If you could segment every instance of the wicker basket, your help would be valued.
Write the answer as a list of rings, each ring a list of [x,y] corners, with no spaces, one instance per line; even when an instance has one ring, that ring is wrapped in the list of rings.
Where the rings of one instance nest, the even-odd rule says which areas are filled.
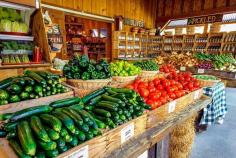
[[[143,80],[150,80],[154,79],[157,75],[159,71],[142,71],[140,75],[138,76]]]
[[[209,80],[197,79],[199,82],[201,87],[213,87],[214,86],[221,81],[220,79],[214,80]]]
[[[121,76],[114,76],[112,77],[112,81],[110,86],[118,88],[125,87],[127,85],[132,83],[137,77],[137,75],[135,76],[129,76],[125,77]]]
[[[88,90],[96,90],[108,85],[111,81],[111,79],[103,79],[91,80],[87,80],[73,79],[69,79],[68,78],[67,83],[70,85],[75,87],[79,89]]]

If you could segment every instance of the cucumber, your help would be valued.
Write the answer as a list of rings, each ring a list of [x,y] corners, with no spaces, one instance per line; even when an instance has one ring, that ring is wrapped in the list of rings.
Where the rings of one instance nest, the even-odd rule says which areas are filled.
[[[77,137],[73,136],[72,139],[72,141],[68,143],[70,144],[70,145],[74,147],[78,145],[79,142],[78,141]]]
[[[88,125],[84,123],[83,125],[79,127],[80,130],[84,132],[88,132],[89,130],[89,126]]]
[[[86,140],[89,140],[93,138],[94,136],[92,132],[90,131],[89,130],[86,134],[85,132]]]
[[[13,81],[14,77],[9,77],[11,78],[7,78],[1,81],[0,84],[0,89],[4,89],[11,85],[12,83],[12,79]]]
[[[124,114],[120,114],[122,115],[119,115],[119,117],[122,121],[126,121],[126,118]]]
[[[69,135],[67,135],[61,138],[67,143],[68,143],[72,141],[72,136],[68,134]]]
[[[46,85],[46,80],[45,80],[39,75],[34,72],[29,70],[25,70],[24,73],[24,74],[33,79],[37,82],[43,85]]]
[[[97,119],[95,119],[96,124],[97,124],[100,129],[105,129],[106,128],[106,124],[101,121]]]
[[[111,88],[111,90],[117,93],[123,93],[132,94],[134,91],[131,90],[126,88]]]
[[[83,131],[79,131],[79,134],[77,136],[80,141],[85,141],[86,139],[85,133]]]
[[[67,134],[68,136],[68,133],[66,129],[64,128],[62,128],[60,132],[60,136],[65,137]]]
[[[25,154],[32,156],[34,156],[36,152],[36,144],[33,138],[31,129],[28,122],[26,121],[21,121],[17,126],[18,137],[23,150]]]
[[[92,105],[86,105],[84,108],[85,110],[90,111],[94,108],[93,107]]]
[[[102,89],[99,89],[89,94],[82,98],[83,103],[87,104],[85,103],[87,103],[92,99],[106,92],[104,88],[100,88]]]
[[[114,91],[109,88],[106,90],[110,95],[114,95],[118,94],[118,93]]]
[[[43,126],[39,117],[37,116],[32,116],[30,119],[30,124],[31,128],[34,132],[38,139],[41,139],[42,141],[49,142],[50,140],[50,139],[46,131]]]
[[[82,110],[84,107],[84,105],[80,103],[78,104],[76,104],[69,106],[69,108],[78,110]]]
[[[74,111],[78,113],[82,118],[84,122],[88,122],[90,118],[87,114],[85,110],[78,110],[74,109]]]
[[[117,98],[125,102],[127,102],[127,100],[125,96],[125,94],[120,93],[116,93],[118,94],[112,95],[112,97]]]
[[[31,86],[35,85],[35,80],[29,77],[25,76],[23,76],[23,78],[26,82],[26,84]]]
[[[10,119],[11,122],[17,121],[24,118],[34,115],[42,113],[47,113],[52,111],[52,107],[51,107],[47,105],[40,105],[42,106],[38,106],[25,109],[19,111],[14,113]]]
[[[48,142],[40,141],[42,140],[37,140],[37,142],[42,149],[46,151],[51,150],[52,150],[56,149],[57,145],[56,142],[52,141]]]
[[[3,121],[8,119],[12,117],[13,113],[2,113],[4,114],[0,114],[0,121]]]
[[[102,99],[108,101],[120,104],[124,103],[119,99],[115,98],[114,98],[110,96],[106,95],[102,95]]]
[[[58,140],[60,138],[60,134],[54,130],[47,127],[45,127],[46,130],[48,135],[51,140]]]
[[[76,126],[74,135],[77,136],[79,134],[79,130]]]
[[[92,132],[94,136],[97,136],[101,134],[101,131],[97,129],[92,129],[94,128],[90,129],[90,132]]]
[[[68,146],[66,145],[62,147],[58,147],[59,154],[60,153],[62,153],[67,151],[68,150]]]
[[[62,112],[71,117],[76,124],[77,125],[79,126],[83,124],[83,120],[79,114],[72,109],[68,108],[64,108],[63,107]]]
[[[6,136],[6,139],[9,139],[7,140],[15,138],[17,135],[17,134],[16,130],[11,130],[13,131],[8,132]]]
[[[94,98],[89,101],[89,105],[94,105],[98,103],[101,99],[102,97],[102,95],[100,95]]]
[[[12,148],[17,155],[21,158],[31,158],[31,157],[25,154],[22,150],[19,144],[16,140],[12,139],[8,141],[10,142],[9,143]]]
[[[49,104],[50,106],[56,108],[63,107],[79,103],[81,100],[79,97],[72,97],[74,98],[69,98],[61,100],[55,101]]]
[[[74,121],[68,116],[62,112],[58,111],[54,112],[53,113],[54,117],[55,116],[62,121],[65,126],[71,133],[75,133],[75,128]]]
[[[4,130],[6,130],[8,132],[12,130],[16,130],[16,129],[18,122],[8,122],[10,123],[5,123],[3,126]]]
[[[110,104],[106,102],[100,101],[102,102],[100,102],[96,105],[96,109],[97,107],[100,108],[110,111],[108,112],[113,112],[118,110],[117,106],[115,104],[115,106],[112,104]]]
[[[0,138],[6,137],[7,136],[7,132],[3,130],[0,130]]]
[[[13,83],[23,86],[25,86],[26,82],[24,78],[22,77],[18,77],[14,79],[13,78],[12,83]]]
[[[93,116],[88,112],[84,110],[80,110],[80,114],[85,118],[85,121],[88,117],[89,118],[87,122],[86,122],[88,125],[93,127],[94,128],[98,128],[98,127],[95,121]]]
[[[64,147],[66,143],[65,142],[62,138],[60,138],[55,142],[57,143],[57,147]]]
[[[43,123],[47,124],[48,126],[55,130],[55,131],[60,132],[61,128],[62,128],[62,124],[60,120],[56,117],[52,115],[48,114],[41,114],[40,117]]]
[[[46,156],[50,158],[53,158],[58,156],[59,155],[59,151],[56,149],[52,150],[45,151]]]
[[[37,150],[36,153],[35,158],[46,158],[45,152],[41,150]]]
[[[106,117],[111,117],[111,113],[108,111],[100,108],[96,108],[92,110],[94,111],[93,112],[98,115]]]

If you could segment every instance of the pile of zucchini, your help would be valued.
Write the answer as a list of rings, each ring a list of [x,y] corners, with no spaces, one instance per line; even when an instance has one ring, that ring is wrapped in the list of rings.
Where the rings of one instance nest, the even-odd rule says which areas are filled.
[[[60,93],[63,93],[67,91],[67,87],[66,89],[60,82],[60,78],[59,76],[46,71],[33,71],[27,70],[24,72],[24,76],[12,77],[6,79],[0,82],[0,105],[17,102],[24,100],[33,99],[41,97],[48,96]]]
[[[49,105],[45,105],[29,108],[19,111],[15,113],[9,113],[0,115],[0,119],[5,121],[0,131],[0,136],[5,137],[9,140],[9,144],[20,158],[26,158],[35,156],[39,158],[50,157],[55,157],[59,154],[64,152],[73,147],[87,140],[89,140],[96,136],[101,134],[100,128],[106,128],[105,124],[95,119],[85,110],[80,98],[76,97],[75,98],[71,98],[57,101],[53,102]]]
[[[115,127],[141,115],[144,113],[145,109],[150,110],[150,106],[145,103],[143,99],[139,94],[132,90],[123,88],[117,88],[105,87],[103,88],[98,90],[82,98],[83,101],[85,105],[85,107],[93,117],[100,121],[104,122],[105,124],[111,128],[115,128]]]

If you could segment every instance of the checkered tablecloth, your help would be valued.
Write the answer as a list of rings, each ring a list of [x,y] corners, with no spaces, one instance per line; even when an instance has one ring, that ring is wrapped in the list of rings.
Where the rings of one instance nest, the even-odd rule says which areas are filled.
[[[214,123],[218,120],[220,119],[224,119],[225,115],[227,112],[226,100],[225,87],[224,83],[220,82],[218,84],[212,87],[207,87],[203,88],[203,93],[208,96],[212,97],[212,101],[207,107],[203,109],[203,114],[200,123],[200,125],[210,125]]]

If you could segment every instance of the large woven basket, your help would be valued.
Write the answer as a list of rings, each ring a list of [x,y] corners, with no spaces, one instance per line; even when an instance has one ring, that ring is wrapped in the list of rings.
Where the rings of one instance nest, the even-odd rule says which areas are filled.
[[[79,89],[88,90],[96,90],[108,85],[111,81],[111,79],[103,79],[91,80],[87,80],[73,79],[69,79],[68,78],[67,83],[70,85],[75,87]]]
[[[160,71],[145,71],[143,70],[139,76],[141,79],[151,79],[155,78],[155,77],[158,73]]]
[[[199,82],[201,87],[213,87],[214,86],[221,81],[219,78],[216,80],[209,80],[197,79]]]
[[[110,86],[119,88],[121,87],[125,87],[127,85],[132,83],[137,77],[137,75],[135,76],[125,76],[127,77],[119,76],[114,76],[112,77],[112,81],[110,85]]]

